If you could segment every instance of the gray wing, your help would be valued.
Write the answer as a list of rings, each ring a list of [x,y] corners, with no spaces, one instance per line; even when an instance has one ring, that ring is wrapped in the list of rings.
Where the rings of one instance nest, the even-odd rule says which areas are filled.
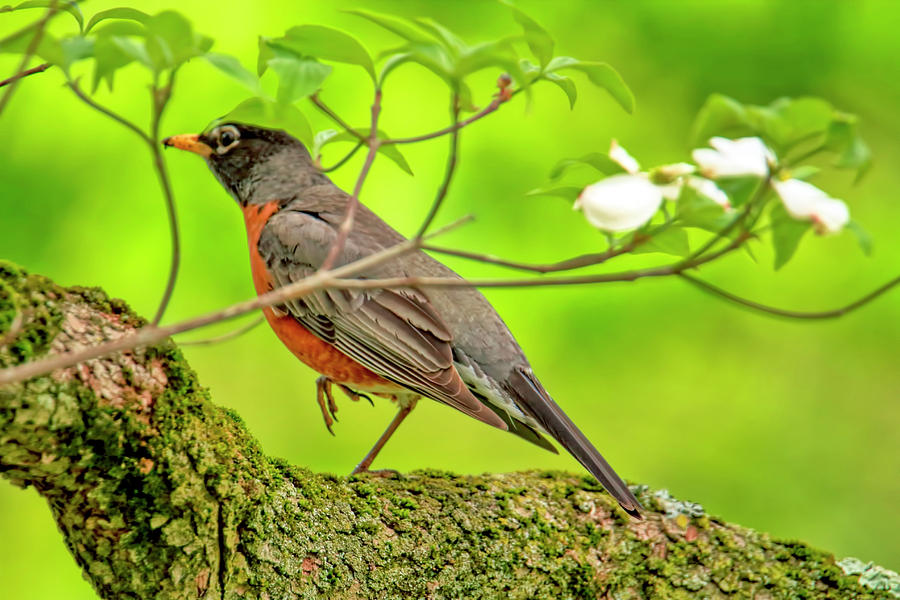
[[[504,430],[508,424],[472,394],[461,378],[453,363],[452,336],[424,294],[412,288],[390,290],[322,290],[287,302],[284,307],[302,325],[314,334],[377,374],[420,394],[449,405],[474,418]],[[278,288],[312,275],[322,263],[337,234],[333,226],[313,213],[284,210],[269,220],[261,234],[258,249]],[[351,236],[339,262],[345,263],[369,254],[378,248],[362,249]]]

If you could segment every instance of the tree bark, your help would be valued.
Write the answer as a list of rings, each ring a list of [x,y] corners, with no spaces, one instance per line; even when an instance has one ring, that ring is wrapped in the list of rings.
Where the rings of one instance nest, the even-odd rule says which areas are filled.
[[[561,473],[534,472],[473,476],[424,471],[389,478],[322,475],[264,456],[238,416],[213,404],[173,342],[95,360],[0,389],[0,474],[15,485],[35,488],[48,502],[70,552],[102,598],[532,598],[891,598],[890,580],[847,574],[831,555],[798,542],[782,541],[704,514],[702,508],[639,485],[638,494],[646,509],[644,521],[631,520],[591,478]],[[52,353],[71,351],[121,336],[144,324],[122,301],[108,299],[100,289],[66,288],[0,261],[0,368]]]

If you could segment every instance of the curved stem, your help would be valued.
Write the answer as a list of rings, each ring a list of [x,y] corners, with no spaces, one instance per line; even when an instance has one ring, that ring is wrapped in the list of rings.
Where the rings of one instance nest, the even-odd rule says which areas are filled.
[[[452,96],[451,103],[451,138],[449,155],[444,178],[429,211],[415,235],[415,239],[420,239],[428,229],[434,220],[447,194],[453,176],[455,172],[458,159],[458,149],[459,129],[458,124],[459,110],[459,96],[457,92]]]
[[[341,127],[350,133],[359,140],[364,143],[368,141],[367,137],[353,128],[345,121],[327,106],[319,97],[317,92],[309,96],[310,101],[322,112]],[[380,95],[380,88],[378,92]]]
[[[324,168],[319,168],[320,172],[324,173],[328,173],[337,170],[353,157],[360,148],[365,144],[363,141],[359,141],[347,155],[346,155],[336,163],[330,167]]]
[[[165,289],[152,322],[153,325],[158,325],[165,312],[173,294],[180,263],[180,233],[174,197],[164,160],[158,142],[161,119],[172,93],[176,71],[173,70],[165,87],[161,88],[154,85],[151,91],[153,102],[153,111],[151,121],[151,133],[147,141],[153,155],[154,163],[160,182],[165,200],[171,239],[171,248],[172,252],[169,272]]]
[[[109,109],[99,104],[82,92],[78,84],[78,80],[68,81],[68,85],[78,97],[89,106],[124,126],[136,134],[146,143],[151,145],[155,145],[152,139],[139,127],[127,119],[121,116]]]
[[[716,296],[744,307],[773,316],[802,320],[820,320],[840,317],[861,307],[876,299],[896,286],[900,284],[900,275],[862,297],[842,307],[824,311],[796,311],[784,309],[767,305],[743,298],[714,285],[686,273],[678,273],[679,276],[699,288]]]
[[[462,121],[455,122],[450,126],[446,128],[427,134],[405,138],[398,138],[385,140],[381,141],[383,145],[415,143],[432,139],[456,132],[466,126],[479,120],[497,110],[507,99],[501,96],[497,96],[486,108],[469,118]]]
[[[231,340],[241,336],[249,332],[261,324],[265,321],[265,317],[261,316],[254,320],[250,323],[245,325],[230,332],[215,337],[195,340],[178,341],[178,346],[203,346],[212,345]]]

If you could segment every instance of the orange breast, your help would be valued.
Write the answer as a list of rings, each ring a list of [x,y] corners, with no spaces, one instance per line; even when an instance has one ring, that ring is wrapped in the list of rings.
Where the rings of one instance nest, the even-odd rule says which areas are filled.
[[[399,387],[366,368],[328,343],[315,336],[290,315],[279,316],[268,306],[263,311],[268,322],[278,337],[293,354],[310,367],[337,382],[346,384],[361,391],[392,389]],[[252,275],[255,288],[258,294],[263,294],[273,289],[273,281],[258,250],[259,237],[266,222],[278,209],[278,202],[271,202],[263,205],[249,204],[243,208],[248,237]]]

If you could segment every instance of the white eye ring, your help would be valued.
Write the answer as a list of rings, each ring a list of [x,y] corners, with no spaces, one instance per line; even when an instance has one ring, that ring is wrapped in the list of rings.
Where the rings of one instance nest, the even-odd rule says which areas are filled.
[[[239,143],[240,137],[240,133],[238,129],[231,125],[225,125],[216,130],[215,135],[217,142],[216,152],[220,155],[224,154]]]

